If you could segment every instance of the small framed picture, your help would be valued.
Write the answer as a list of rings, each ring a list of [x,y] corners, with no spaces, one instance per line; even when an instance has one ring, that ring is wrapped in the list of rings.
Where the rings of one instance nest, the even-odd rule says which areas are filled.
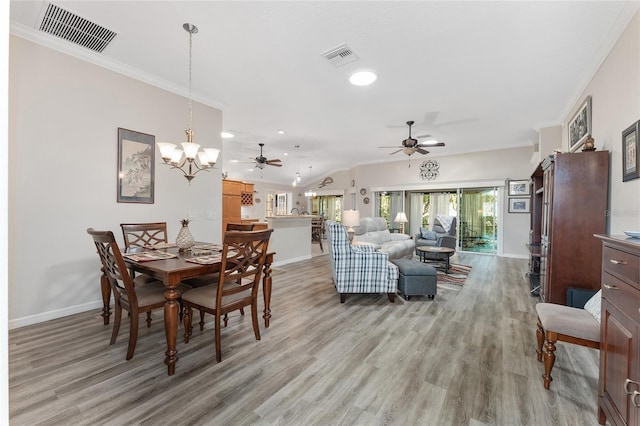
[[[622,132],[622,156],[623,160],[622,177],[623,182],[631,180],[640,177],[639,173],[640,163],[637,150],[638,150],[638,144],[640,133],[640,121],[636,122]]]
[[[592,103],[591,96],[588,96],[568,124],[568,136],[570,152],[576,151],[586,140],[591,135],[592,129]]]
[[[121,128],[118,128],[118,159],[117,182],[117,202],[124,203],[154,203],[155,145],[155,136]]]
[[[509,198],[509,202],[508,211],[510,213],[530,213],[530,198]]]
[[[530,186],[528,180],[509,180],[508,185],[508,196],[526,196],[530,195]]]

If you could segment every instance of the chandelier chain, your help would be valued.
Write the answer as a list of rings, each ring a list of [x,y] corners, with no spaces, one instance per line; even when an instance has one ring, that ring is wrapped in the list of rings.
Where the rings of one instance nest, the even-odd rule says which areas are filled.
[[[193,31],[189,31],[189,61],[188,68],[189,80],[188,78],[189,90],[189,130],[192,130],[192,73],[192,41]]]

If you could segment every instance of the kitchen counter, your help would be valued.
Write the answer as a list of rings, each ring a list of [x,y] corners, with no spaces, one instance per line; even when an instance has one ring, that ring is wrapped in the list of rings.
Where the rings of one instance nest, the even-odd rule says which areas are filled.
[[[274,229],[269,245],[269,250],[276,253],[274,259],[273,265],[277,266],[308,259],[311,259],[311,220],[313,216],[309,215],[284,215],[280,216],[272,216],[266,218],[269,227]]]

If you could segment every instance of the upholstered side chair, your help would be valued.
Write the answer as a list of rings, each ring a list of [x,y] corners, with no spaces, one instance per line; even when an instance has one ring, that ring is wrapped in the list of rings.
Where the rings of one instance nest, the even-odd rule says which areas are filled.
[[[536,350],[538,362],[542,362],[544,357],[544,369],[543,380],[544,388],[548,390],[553,379],[551,373],[555,360],[556,342],[561,341],[596,349],[600,349],[600,327],[601,293],[600,291],[586,302],[584,309],[549,303],[537,303],[536,308],[538,318],[536,334],[537,340],[537,346]]]
[[[346,295],[352,293],[386,293],[390,301],[394,302],[397,289],[399,274],[397,266],[390,262],[387,254],[376,250],[372,245],[365,244],[361,245],[352,245],[349,241],[347,232],[342,224],[331,221],[326,222],[327,237],[334,284],[340,296],[340,302],[345,303]]]

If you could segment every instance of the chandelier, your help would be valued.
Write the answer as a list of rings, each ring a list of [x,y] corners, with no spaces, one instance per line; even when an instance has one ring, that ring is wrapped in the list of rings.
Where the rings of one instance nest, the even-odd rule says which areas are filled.
[[[299,157],[298,160],[298,164],[296,173],[294,174],[294,178],[292,184],[293,187],[296,187],[300,182],[301,184],[301,175],[299,171]],[[299,145],[295,145],[296,150],[298,150],[300,146]]]
[[[316,193],[310,189],[304,193],[307,198],[312,198],[316,196]],[[311,183],[311,170],[312,166],[309,166],[309,183]]]
[[[200,145],[193,142],[192,117],[192,35],[198,32],[198,28],[194,24],[185,23],[183,27],[189,34],[189,128],[185,131],[187,141],[181,143],[182,149],[178,149],[176,144],[164,142],[157,142],[164,163],[172,168],[182,171],[189,184],[199,171],[207,170],[215,166],[220,150],[215,148],[204,148],[200,151]]]

